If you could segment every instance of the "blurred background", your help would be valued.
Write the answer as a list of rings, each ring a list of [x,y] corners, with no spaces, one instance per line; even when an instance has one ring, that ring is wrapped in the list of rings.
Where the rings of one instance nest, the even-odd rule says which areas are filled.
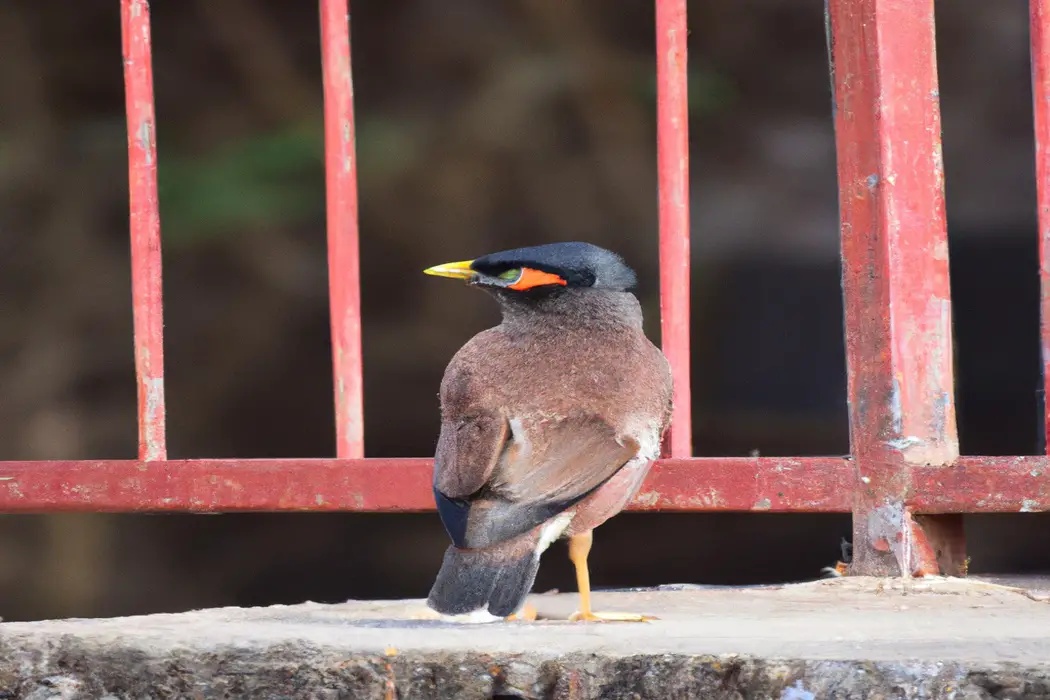
[[[351,1],[358,138],[367,455],[430,456],[438,433],[437,388],[446,361],[467,338],[499,318],[487,295],[422,276],[423,267],[521,245],[578,238],[617,250],[637,269],[649,333],[658,341],[654,30],[650,0]],[[324,222],[322,99],[317,4],[266,0],[158,0],[152,3],[160,192],[164,254],[169,451],[172,457],[328,457],[334,450]],[[694,441],[698,455],[812,455],[847,453],[834,139],[821,0],[742,0],[689,4],[693,259]],[[136,457],[127,203],[127,173],[119,7],[117,0],[0,0],[0,460]],[[0,516],[0,616],[8,620],[175,611],[198,607],[426,595],[447,540],[436,515],[247,514],[214,516],[88,515]],[[965,454],[1036,454],[1042,449],[1035,202],[1026,1],[956,0],[936,3],[958,371],[958,413]],[[599,587],[680,583],[741,584],[814,578],[839,558],[848,516],[722,515],[621,515],[597,531],[591,574]],[[971,572],[1050,570],[1049,521],[1041,515],[969,517]],[[549,550],[535,590],[575,588],[563,545]]]

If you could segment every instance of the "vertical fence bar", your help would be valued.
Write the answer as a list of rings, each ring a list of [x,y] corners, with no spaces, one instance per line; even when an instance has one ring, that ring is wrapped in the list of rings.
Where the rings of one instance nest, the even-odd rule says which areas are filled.
[[[857,471],[854,509],[852,574],[875,575],[958,572],[964,556],[961,516],[915,516],[904,505],[913,470],[953,463],[959,455],[953,392],[952,333],[933,0],[830,0],[827,5],[838,165],[851,443]]]
[[[156,172],[155,124],[149,5],[147,0],[121,0],[122,33],[129,158],[129,194],[134,337],[138,398],[139,458],[143,460],[166,460],[162,284],[162,262]]]
[[[692,426],[690,370],[690,319],[689,314],[690,266],[687,35],[687,0],[656,0],[657,104],[657,139],[658,143],[661,321],[662,347],[672,369],[675,401],[670,435],[664,450],[670,457],[683,458],[692,457]]]
[[[1030,0],[1030,32],[1036,161],[1035,165],[1037,189],[1041,293],[1041,321],[1044,398],[1043,414],[1044,422],[1044,449],[1050,450],[1050,412],[1046,404],[1050,391],[1050,36],[1048,0]]]
[[[320,16],[323,72],[326,163],[326,187],[330,304],[334,377],[337,456],[341,458],[359,458],[364,457],[359,256],[358,241],[358,212],[352,78],[350,52],[348,0],[320,0]]]

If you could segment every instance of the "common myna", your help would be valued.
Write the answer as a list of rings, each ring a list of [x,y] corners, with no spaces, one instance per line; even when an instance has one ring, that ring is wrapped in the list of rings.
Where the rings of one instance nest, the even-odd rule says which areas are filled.
[[[559,537],[569,537],[569,555],[576,569],[581,608],[571,620],[647,620],[636,614],[592,612],[587,561],[593,529],[620,511],[639,489],[669,425],[672,405],[671,369],[662,353],[644,336],[640,303],[630,291],[637,278],[617,254],[588,243],[567,242],[503,251],[472,260],[439,265],[425,270],[427,274],[462,279],[491,293],[501,305],[502,323],[469,339],[448,364],[440,388],[442,419],[434,463],[433,488],[438,512],[451,540],[427,603],[440,614],[476,621],[535,616],[523,609],[539,568],[540,555]]]

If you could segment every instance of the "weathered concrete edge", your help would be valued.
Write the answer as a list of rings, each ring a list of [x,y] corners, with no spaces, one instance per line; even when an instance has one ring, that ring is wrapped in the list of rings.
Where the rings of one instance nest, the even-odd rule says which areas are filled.
[[[614,656],[599,654],[545,654],[541,651],[511,654],[419,652],[385,655],[345,653],[295,640],[268,646],[220,646],[207,650],[180,648],[155,654],[125,643],[101,644],[72,635],[59,635],[31,647],[20,641],[0,639],[0,698],[15,700],[164,697],[169,698],[373,698],[387,700],[445,699],[486,700],[495,696],[583,700],[591,698],[780,698],[786,700],[813,700],[817,698],[921,697],[930,698],[1024,697],[1050,695],[1050,668],[1033,668],[1011,663],[825,661],[800,659],[761,659],[734,655],[704,656],[677,654]]]

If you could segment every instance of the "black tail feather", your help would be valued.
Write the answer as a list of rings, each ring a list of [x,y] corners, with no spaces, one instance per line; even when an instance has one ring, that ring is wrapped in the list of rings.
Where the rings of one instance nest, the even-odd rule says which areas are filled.
[[[521,608],[534,583],[539,567],[539,559],[532,549],[515,548],[511,551],[499,545],[485,549],[467,550],[450,547],[446,550],[440,571],[428,597],[428,605],[437,612],[448,615],[464,614],[485,608],[494,616],[507,617]]]

